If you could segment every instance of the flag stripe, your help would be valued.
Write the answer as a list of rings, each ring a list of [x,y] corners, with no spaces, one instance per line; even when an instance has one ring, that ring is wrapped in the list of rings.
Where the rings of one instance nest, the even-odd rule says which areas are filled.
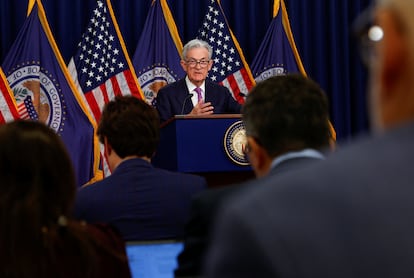
[[[103,110],[103,106],[104,104],[109,102],[112,97],[111,98],[109,97],[107,88],[106,84],[111,84],[111,79],[107,81],[106,80],[105,84],[100,85],[97,89],[97,91],[101,90],[101,95],[103,98],[101,105],[99,106],[100,110]]]
[[[0,91],[1,91],[0,95],[1,111],[2,119],[0,120],[2,123],[6,122],[11,121],[18,118],[19,117],[18,114],[15,114],[11,111],[13,111],[10,107],[10,99],[7,99],[10,97],[8,93],[6,88],[3,88],[4,86],[3,82],[0,82]]]
[[[251,81],[247,73],[244,68],[243,68],[231,75],[227,76],[227,78],[222,81],[222,84],[227,87],[230,88],[232,93],[234,97],[239,103],[243,104],[244,102],[244,97],[248,94],[249,90],[252,86]]]
[[[96,90],[94,90],[90,92],[85,94],[85,97],[88,103],[89,108],[91,111],[96,121],[97,123],[99,119],[101,114],[100,109],[99,102],[98,104],[96,97],[95,99],[94,91]],[[99,96],[99,93],[98,94]]]
[[[125,81],[123,78],[123,74],[119,74],[114,77],[110,78],[111,82],[115,96],[120,96],[124,95],[122,93],[121,87],[125,87]],[[122,86],[118,85],[121,84],[121,85]]]
[[[244,83],[246,86],[247,93],[254,85],[254,79],[251,78],[251,74],[249,69],[249,71],[245,68],[240,69],[241,75],[244,81]]]
[[[105,82],[105,87],[106,89],[104,98],[110,100],[114,99],[116,95],[113,86],[112,78],[113,79],[116,77],[113,77],[109,79]],[[103,107],[103,105],[101,108],[102,111]],[[105,103],[101,104],[104,105],[104,104]]]
[[[19,118],[19,116],[14,98],[12,97],[12,93],[8,85],[8,82],[2,70],[0,68],[0,111],[1,117],[0,122],[3,123],[7,122],[12,121]]]
[[[18,105],[18,111],[21,119],[27,120],[25,119],[30,119],[29,114],[25,106],[24,102],[23,102]]]
[[[122,88],[124,89],[120,92],[124,92],[127,86],[129,93],[137,97],[141,97],[140,96],[138,93],[137,86],[135,82],[130,82],[133,80],[133,76],[130,70],[127,70],[123,72],[123,76],[121,84],[123,84],[126,80],[126,84],[125,89],[123,85]],[[125,93],[122,94],[125,95]]]
[[[5,117],[3,117],[3,113],[5,111],[0,112],[0,121],[1,123],[5,123],[6,121]]]
[[[102,169],[104,173],[110,173],[110,171],[108,161],[107,152],[105,152],[105,148],[104,144],[101,143],[100,145],[100,149],[102,160]]]
[[[239,85],[234,77],[233,73],[232,75],[227,76],[227,78],[220,83],[228,88],[230,88],[230,92],[232,93],[234,98],[239,101],[240,97],[240,90]]]

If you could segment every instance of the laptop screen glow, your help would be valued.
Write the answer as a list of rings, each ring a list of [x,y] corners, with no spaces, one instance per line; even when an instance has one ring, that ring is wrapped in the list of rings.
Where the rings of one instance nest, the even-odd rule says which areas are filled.
[[[133,278],[170,278],[174,277],[174,271],[177,266],[177,256],[183,248],[183,242],[179,241],[163,241],[137,241],[127,242],[126,249],[130,268]]]

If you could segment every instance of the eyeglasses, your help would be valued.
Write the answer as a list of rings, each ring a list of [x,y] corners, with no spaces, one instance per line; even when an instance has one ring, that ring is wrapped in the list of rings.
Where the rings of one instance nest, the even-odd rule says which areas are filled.
[[[374,46],[383,39],[384,35],[384,31],[380,26],[375,23],[374,18],[374,11],[372,7],[371,7],[366,10],[360,14],[354,22],[352,27],[353,33],[355,37],[358,41],[360,54],[362,61],[368,67],[375,57]]]
[[[200,65],[200,67],[205,68],[203,67],[207,67],[210,62],[210,60],[200,60],[198,61],[194,59],[189,59],[191,60],[186,60],[186,64],[191,67],[197,67],[195,66]]]

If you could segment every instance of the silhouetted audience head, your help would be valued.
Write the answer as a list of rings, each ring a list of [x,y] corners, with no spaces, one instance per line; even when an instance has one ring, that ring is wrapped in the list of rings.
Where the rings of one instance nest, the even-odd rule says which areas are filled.
[[[1,182],[0,191],[1,205],[3,214],[0,221],[8,221],[15,228],[23,232],[27,228],[35,227],[40,231],[42,227],[56,224],[60,216],[66,216],[70,214],[75,195],[76,186],[72,164],[64,145],[57,134],[46,126],[37,122],[27,121],[18,121],[0,126],[0,178]]]
[[[90,277],[99,270],[96,248],[98,243],[89,235],[85,224],[71,220],[72,209],[77,188],[71,160],[61,139],[54,131],[42,123],[33,121],[14,121],[0,126],[0,224],[2,232],[0,234],[0,277],[59,277],[63,270],[70,277]]]
[[[285,75],[272,77],[257,84],[248,95],[245,103],[242,109],[242,116],[246,131],[246,134],[250,147],[252,143],[259,145],[267,151],[268,155],[272,158],[289,151],[295,151],[307,148],[320,149],[327,147],[330,141],[329,108],[327,99],[321,88],[313,81],[303,76],[294,74],[296,75]]]
[[[151,158],[155,152],[159,139],[159,117],[156,109],[149,105],[144,101],[132,96],[117,97],[105,105],[98,128],[97,133],[101,142],[105,144],[105,140],[117,154],[122,159],[128,156],[146,157]]]

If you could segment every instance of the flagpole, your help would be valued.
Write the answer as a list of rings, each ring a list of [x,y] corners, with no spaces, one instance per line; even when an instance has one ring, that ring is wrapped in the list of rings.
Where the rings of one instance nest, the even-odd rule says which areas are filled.
[[[34,5],[36,0],[28,0],[28,4],[27,15],[28,17]]]
[[[273,18],[278,14],[280,6],[280,0],[276,0],[274,1],[273,12]]]
[[[183,47],[182,41],[181,40],[179,36],[178,30],[167,2],[166,0],[160,0],[161,5],[165,19],[170,31],[171,35],[179,53],[181,54]]]

